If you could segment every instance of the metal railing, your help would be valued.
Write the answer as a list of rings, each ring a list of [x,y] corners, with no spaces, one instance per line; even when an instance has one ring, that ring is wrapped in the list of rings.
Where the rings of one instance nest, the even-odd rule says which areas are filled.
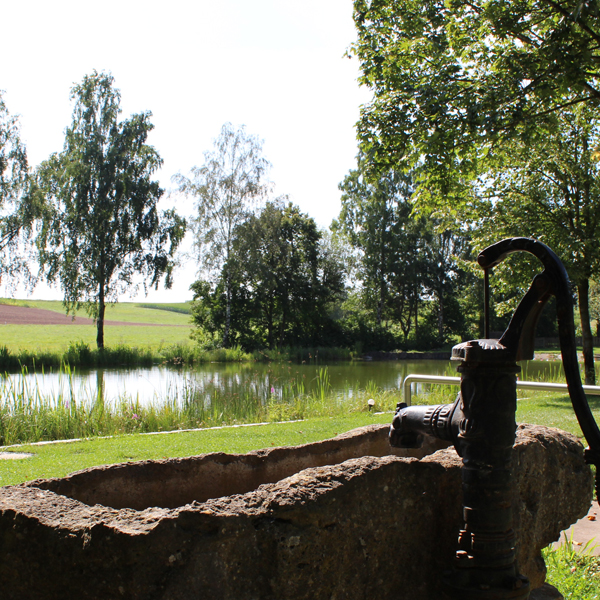
[[[446,385],[460,385],[460,377],[456,376],[438,376],[414,374],[408,374],[403,381],[403,395],[404,401],[407,405],[411,406],[411,383],[428,383]],[[566,383],[552,383],[525,381],[517,380],[517,388],[524,389],[531,389],[549,391],[568,391],[568,387]],[[583,389],[586,394],[593,395],[600,395],[600,386],[583,385]]]

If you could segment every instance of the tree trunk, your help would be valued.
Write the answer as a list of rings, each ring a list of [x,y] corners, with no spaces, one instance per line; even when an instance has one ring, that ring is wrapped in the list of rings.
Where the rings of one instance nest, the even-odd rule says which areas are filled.
[[[415,324],[415,339],[418,343],[419,330],[418,332],[418,309],[419,299],[418,294],[415,294],[414,310]]]
[[[376,318],[378,326],[381,326],[382,322],[383,303],[384,295],[384,281],[382,276],[380,283],[380,290],[378,302],[377,307],[377,314]]]
[[[444,310],[443,297],[442,292],[438,292],[438,338],[440,343],[443,343],[444,333]]]
[[[384,227],[383,226],[381,231],[380,250],[379,280],[379,296],[377,308],[377,325],[381,327],[383,316],[383,308],[386,291],[385,271],[386,267],[385,266],[386,256],[383,238]]]
[[[105,306],[104,290],[102,284],[100,287],[99,306],[97,320],[97,345],[98,349],[104,349],[104,328]]]
[[[224,348],[228,348],[230,334],[231,314],[231,279],[229,269],[227,269],[226,274],[226,318],[224,335],[222,344]]]
[[[589,280],[585,279],[577,286],[579,305],[579,309],[581,324],[584,365],[585,379],[585,385],[595,385],[595,371],[593,351],[593,339],[590,322],[589,311]]]
[[[273,339],[274,337],[274,320],[273,315],[274,311],[273,304],[272,300],[268,302],[267,309],[267,345],[269,349],[273,349],[274,345]],[[281,343],[281,331],[278,341],[278,345],[282,344]]]

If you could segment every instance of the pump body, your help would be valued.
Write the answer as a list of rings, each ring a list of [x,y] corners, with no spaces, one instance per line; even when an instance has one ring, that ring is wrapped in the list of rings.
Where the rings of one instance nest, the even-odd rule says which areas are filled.
[[[511,464],[516,428],[516,378],[520,370],[517,361],[533,358],[534,333],[538,318],[545,304],[552,295],[556,297],[560,340],[564,367],[572,403],[590,448],[586,449],[586,461],[597,465],[600,454],[600,433],[589,408],[581,383],[577,361],[570,285],[564,267],[556,255],[544,244],[528,238],[510,238],[487,248],[479,255],[478,262],[486,271],[486,285],[488,271],[512,252],[523,251],[537,256],[546,268],[537,276],[515,312],[507,329],[499,340],[485,339],[465,342],[452,348],[452,359],[458,362],[457,370],[461,375],[461,391],[453,404],[432,406],[408,406],[402,402],[398,405],[390,430],[390,444],[399,447],[420,447],[426,435],[451,441],[463,460],[462,479],[464,527],[459,533],[454,563],[444,576],[448,597],[454,600],[526,599],[529,595],[528,579],[519,574],[515,558],[515,536],[512,525],[511,491],[512,487]],[[486,290],[486,314],[489,295]]]

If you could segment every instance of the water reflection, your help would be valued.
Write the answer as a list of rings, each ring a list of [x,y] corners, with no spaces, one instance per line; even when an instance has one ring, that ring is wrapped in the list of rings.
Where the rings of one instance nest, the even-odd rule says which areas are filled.
[[[248,395],[266,402],[270,397],[287,398],[303,394],[332,393],[350,398],[360,390],[377,388],[382,391],[397,390],[400,395],[404,378],[411,373],[435,375],[456,375],[455,365],[449,361],[416,360],[412,361],[368,362],[346,362],[315,365],[288,363],[279,364],[247,363],[213,363],[187,369],[158,366],[152,368],[91,370],[68,374],[62,373],[10,374],[4,376],[4,394],[9,390],[21,390],[29,396],[39,395],[51,400],[57,398],[95,401],[97,399],[106,403],[137,402],[143,405],[183,401],[192,391],[195,398],[203,398],[207,406],[215,395]],[[564,381],[561,362],[531,361],[523,365],[521,379]],[[419,394],[421,384],[414,390]]]

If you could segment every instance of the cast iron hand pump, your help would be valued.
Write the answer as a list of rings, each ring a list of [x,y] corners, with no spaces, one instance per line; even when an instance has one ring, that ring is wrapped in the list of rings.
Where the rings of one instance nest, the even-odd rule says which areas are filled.
[[[535,326],[543,307],[553,294],[556,299],[559,334],[564,370],[573,407],[589,446],[586,450],[586,462],[598,466],[600,462],[600,431],[593,417],[582,387],[577,358],[570,284],[564,267],[554,252],[544,244],[528,238],[510,238],[488,247],[478,256],[478,263],[485,271],[487,288],[487,273],[509,254],[518,251],[531,253],[543,263],[544,271],[535,277],[530,288],[518,306],[507,329],[499,340],[485,339],[465,342],[453,347],[451,359],[461,361],[457,369],[461,374],[461,390],[454,404],[431,406],[408,406],[402,402],[398,405],[390,431],[390,444],[401,447],[420,447],[425,434],[452,441],[463,462],[462,477],[464,526],[458,536],[458,547],[453,568],[445,577],[446,589],[452,599],[526,599],[530,593],[528,579],[519,574],[515,559],[515,538],[512,526],[511,460],[516,430],[516,376],[520,369],[516,362],[533,358]],[[488,295],[486,290],[486,337],[488,333]]]

